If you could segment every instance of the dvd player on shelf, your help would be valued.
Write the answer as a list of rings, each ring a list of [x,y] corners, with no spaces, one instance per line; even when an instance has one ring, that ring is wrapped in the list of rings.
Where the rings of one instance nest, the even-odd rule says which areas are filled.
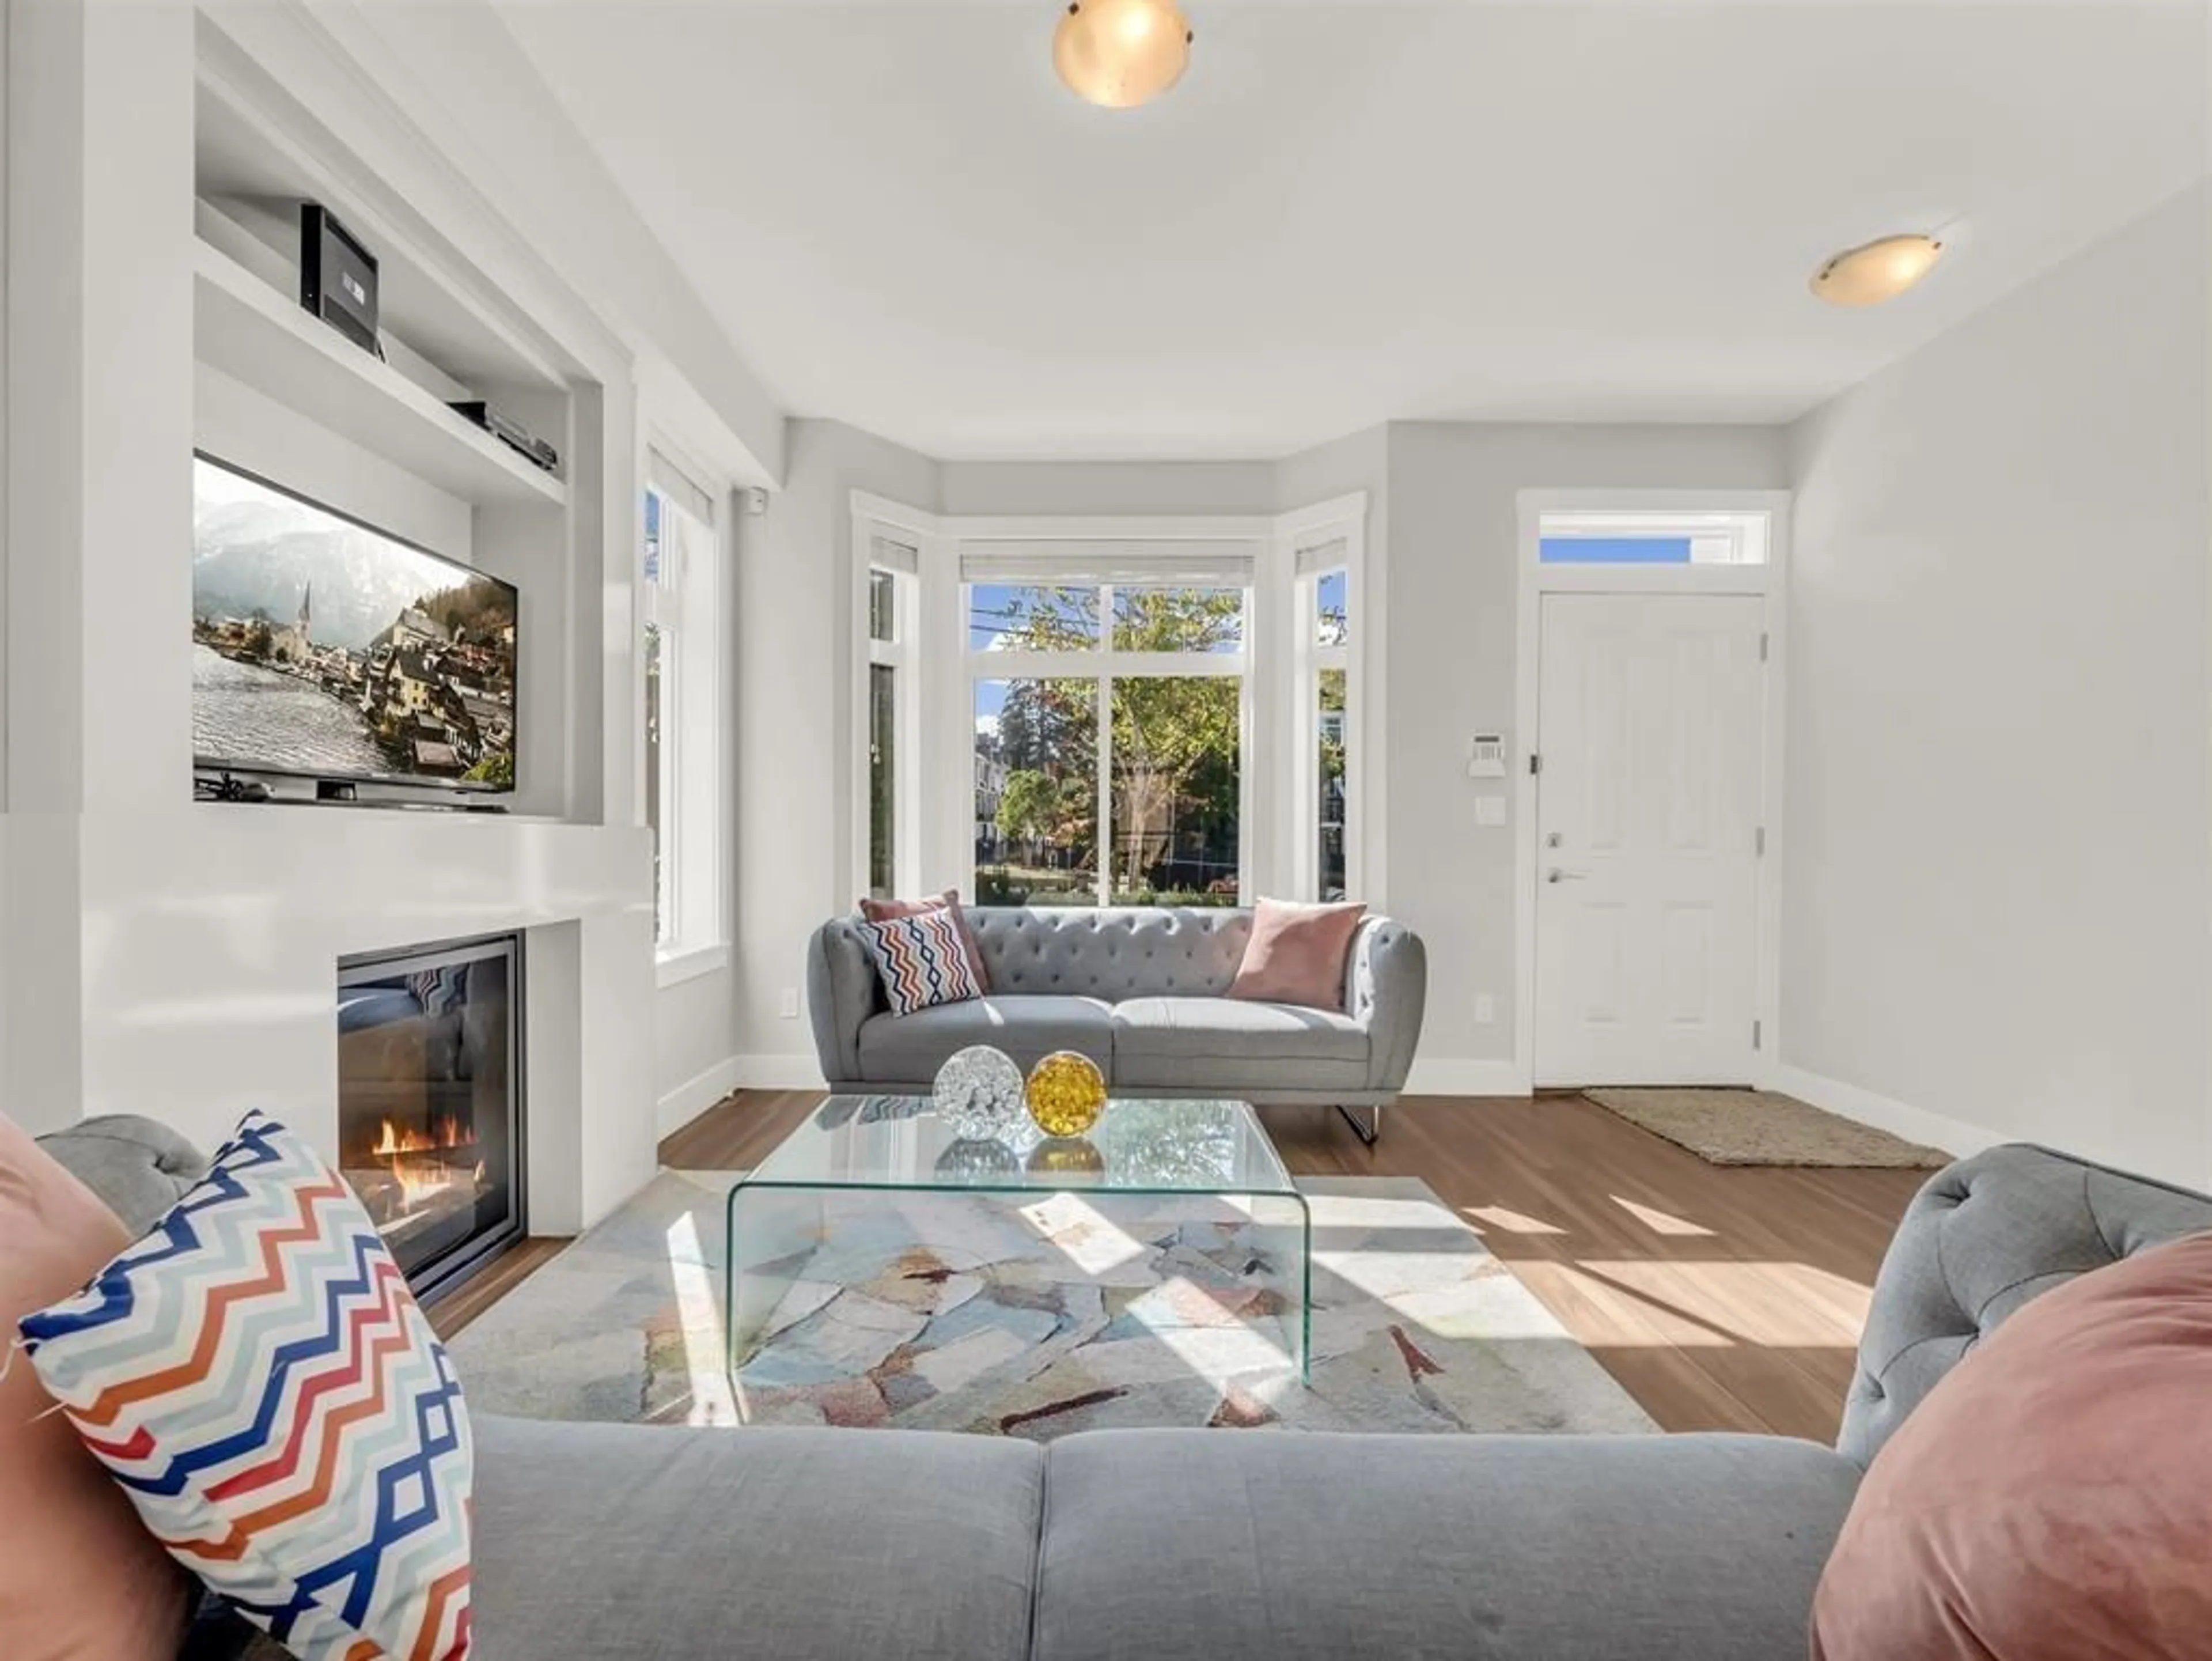
[[[558,456],[554,446],[528,432],[523,426],[492,408],[483,400],[453,401],[449,406],[465,418],[494,435],[542,470],[553,473],[558,467]]]

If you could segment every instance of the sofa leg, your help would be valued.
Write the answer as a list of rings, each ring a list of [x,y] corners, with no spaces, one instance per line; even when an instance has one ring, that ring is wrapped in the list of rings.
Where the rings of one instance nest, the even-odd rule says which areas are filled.
[[[1364,1145],[1371,1147],[1376,1144],[1379,1134],[1382,1110],[1378,1104],[1366,1109],[1368,1118],[1364,1125],[1352,1109],[1339,1104],[1338,1110]]]

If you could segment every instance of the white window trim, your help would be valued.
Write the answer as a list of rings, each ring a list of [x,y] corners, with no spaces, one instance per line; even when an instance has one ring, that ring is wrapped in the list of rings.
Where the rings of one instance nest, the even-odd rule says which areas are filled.
[[[901,693],[896,709],[892,887],[905,896],[933,891],[924,856],[921,745],[927,726],[923,718],[930,654],[925,648],[924,578],[936,542],[935,517],[927,512],[856,491],[851,498],[850,698],[848,793],[850,852],[845,891],[832,902],[840,915],[871,886],[870,757],[871,668],[881,663],[899,672]],[[872,574],[879,568],[896,571],[894,642],[876,642],[869,627]],[[914,551],[914,570],[878,563],[878,544]]]
[[[1239,678],[1238,860],[1239,904],[1249,904],[1254,897],[1256,774],[1252,749],[1257,697],[1253,674],[1256,574],[1239,573],[1236,585],[1243,591],[1242,648],[1236,652],[1140,653],[1117,648],[1112,643],[1115,587],[1150,585],[1092,581],[1087,574],[1097,569],[1092,546],[1072,540],[1059,552],[1038,551],[1006,572],[1010,583],[1081,586],[1098,594],[1097,641],[1089,648],[1053,652],[975,650],[963,642],[968,742],[973,744],[974,687],[981,681],[1024,678],[1084,679],[1097,683],[1097,824],[1107,828],[1096,891],[1101,907],[1111,904],[1112,715],[1114,684],[1117,678],[1236,677]],[[1191,583],[1190,569],[1162,569],[1159,582]],[[975,893],[976,874],[971,849],[963,892]],[[963,581],[963,616],[972,616],[969,582]],[[1160,561],[1163,568],[1173,565],[1173,556]]]
[[[639,672],[642,681],[644,625],[660,619],[672,627],[678,679],[672,706],[664,684],[663,745],[684,784],[672,799],[664,788],[662,814],[676,813],[677,861],[670,876],[669,897],[678,924],[669,937],[655,943],[657,986],[672,986],[727,966],[734,928],[731,861],[733,774],[728,757],[730,664],[736,644],[729,622],[729,602],[734,589],[732,479],[707,468],[664,431],[647,428],[639,448],[639,528],[641,560],[643,497],[653,486],[651,457],[655,451],[707,500],[711,555],[697,569],[678,569],[678,586],[666,589],[642,582],[636,630]],[[661,558],[670,560],[674,539],[664,521]],[[661,491],[665,508],[690,516],[687,506]]]
[[[1367,495],[1358,493],[1282,515],[1274,536],[1284,569],[1291,574],[1291,754],[1285,770],[1289,799],[1279,811],[1288,838],[1285,870],[1293,896],[1311,900],[1320,894],[1317,812],[1319,764],[1313,726],[1322,669],[1346,670],[1346,892],[1378,912],[1385,910],[1386,849],[1383,780],[1387,769],[1379,713],[1381,688],[1370,684],[1369,642],[1379,637],[1380,583],[1370,581],[1366,551]],[[1323,571],[1343,569],[1351,638],[1341,647],[1322,648],[1313,636],[1319,578]],[[1342,543],[1342,557],[1304,575],[1296,574],[1301,554]]]
[[[973,681],[1045,672],[1060,654],[994,654],[978,666],[967,648],[961,566],[965,555],[1043,557],[1066,566],[1136,561],[1135,575],[1149,554],[1186,580],[1213,554],[1252,563],[1243,654],[1184,654],[1142,662],[1176,672],[1243,674],[1239,861],[1243,896],[1303,893],[1296,861],[1318,862],[1305,849],[1314,814],[1293,784],[1297,752],[1308,747],[1293,566],[1297,549],[1342,540],[1352,635],[1347,652],[1347,891],[1378,911],[1386,907],[1387,689],[1369,644],[1386,638],[1384,572],[1366,557],[1367,493],[1354,493],[1277,515],[940,515],[861,490],[850,496],[848,857],[837,910],[866,889],[868,872],[867,668],[872,660],[866,588],[878,535],[918,551],[915,625],[908,634],[915,692],[902,714],[898,842],[898,886],[917,895],[957,885],[972,896],[975,876],[972,766],[922,766],[926,743],[965,759],[973,753]],[[1115,655],[1107,637],[1075,673],[1112,675]]]
[[[1525,490],[1519,491],[1515,720],[1510,782],[1515,798],[1515,886],[1514,1088],[1517,1094],[1534,1092],[1534,1032],[1537,792],[1531,787],[1529,763],[1538,735],[1541,601],[1547,593],[1755,594],[1761,599],[1767,645],[1760,811],[1765,841],[1758,878],[1756,1016],[1762,1029],[1751,1083],[1767,1087],[1777,1082],[1782,1036],[1779,976],[1783,869],[1786,853],[1784,804],[1787,627],[1792,492],[1760,490]],[[1702,512],[1765,514],[1769,525],[1766,563],[1674,565],[1546,564],[1541,558],[1543,521],[1547,514],[1680,514]]]

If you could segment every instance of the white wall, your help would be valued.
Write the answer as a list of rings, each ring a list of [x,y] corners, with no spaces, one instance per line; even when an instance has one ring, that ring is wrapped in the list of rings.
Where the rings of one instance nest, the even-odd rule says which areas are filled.
[[[201,363],[194,368],[193,442],[197,449],[453,560],[470,563],[474,548],[471,505],[295,413],[234,379]]]
[[[2100,244],[1805,419],[1792,433],[1796,489],[1782,1048],[1801,1092],[1960,1147],[1996,1139],[2033,1139],[2185,1183],[2212,1181],[2212,1123],[2207,1111],[2207,193],[2200,187]]]
[[[739,778],[736,846],[737,1079],[744,1084],[781,1087],[820,1080],[806,1020],[781,1016],[781,994],[804,989],[805,940],[823,919],[852,908],[852,807],[848,779],[852,702],[849,666],[853,606],[850,496],[860,490],[933,512],[939,506],[939,466],[927,458],[834,421],[793,421],[787,434],[787,482],[763,517],[738,520],[737,726]]]

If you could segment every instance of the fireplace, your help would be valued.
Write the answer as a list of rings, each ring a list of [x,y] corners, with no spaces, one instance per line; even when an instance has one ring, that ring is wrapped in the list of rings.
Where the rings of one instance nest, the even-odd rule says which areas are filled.
[[[525,1232],[520,939],[508,935],[343,960],[338,969],[338,1162],[416,1293],[426,1300],[450,1289]]]

